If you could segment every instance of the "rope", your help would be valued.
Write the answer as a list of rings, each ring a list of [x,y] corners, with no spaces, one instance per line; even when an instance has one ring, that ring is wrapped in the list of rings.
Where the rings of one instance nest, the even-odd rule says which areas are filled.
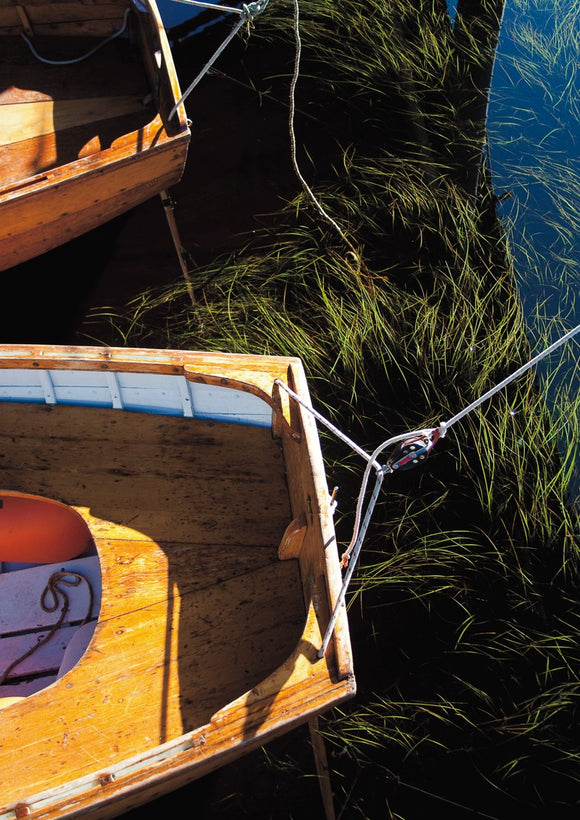
[[[58,66],[71,65],[81,62],[91,56],[107,44],[122,35],[125,31],[127,27],[128,15],[132,9],[126,9],[124,16],[124,22],[120,29],[112,33],[111,35],[85,54],[77,58],[65,60],[51,60],[43,57],[38,53],[27,35],[21,32],[21,36],[27,44],[33,55],[41,62],[45,64]]]
[[[416,430],[394,436],[384,441],[369,455],[333,424],[325,418],[309,404],[305,402],[283,382],[277,379],[274,383],[284,389],[288,394],[339,438],[367,461],[357,500],[353,533],[349,544],[341,558],[342,567],[348,567],[317,657],[322,658],[325,653],[336,623],[339,610],[344,600],[366,533],[379,493],[384,474],[396,472],[388,463],[382,467],[378,461],[379,455],[386,449],[398,443],[420,437],[429,441],[427,453],[440,438],[445,437],[448,429],[494,395],[580,332],[580,323],[550,345],[446,422],[442,422],[439,427]],[[368,482],[372,469],[376,470],[376,482],[363,517],[364,503]]]
[[[212,56],[185,91],[169,113],[168,120],[172,119],[180,105],[184,102],[233,39],[243,25],[252,22],[258,15],[262,13],[270,0],[258,0],[247,5],[243,4],[241,8],[225,6],[209,3],[201,2],[201,0],[176,0],[180,2],[206,8],[214,9],[239,14],[241,18],[222,43],[216,50]]]
[[[207,9],[222,11],[244,15],[244,9],[246,8],[251,11],[256,15],[263,11],[267,4],[268,0],[261,2],[254,2],[240,8],[214,3],[204,2],[204,0],[174,0],[174,2],[180,2],[184,4],[191,5]],[[258,12],[255,7],[262,6]]]
[[[289,128],[292,164],[297,177],[301,184],[303,189],[320,214],[338,233],[346,241],[345,233],[338,223],[327,213],[318,200],[302,174],[298,165],[295,131],[294,127],[295,111],[295,93],[300,71],[301,49],[299,0],[294,0],[294,31],[296,47],[293,74],[290,86],[289,105],[290,110],[289,119]]]
[[[365,460],[370,460],[372,457],[367,454],[365,450],[358,445],[331,422],[319,413],[312,405],[305,402],[290,388],[286,384],[277,378],[274,382],[277,386],[282,387],[292,398],[309,412],[319,421],[330,430],[341,440],[349,446]],[[377,469],[381,469],[381,465],[375,462],[373,466]]]
[[[384,470],[378,470],[376,476],[376,480],[372,495],[369,501],[364,519],[356,537],[356,542],[350,541],[353,548],[353,556],[344,578],[328,624],[325,633],[320,649],[317,652],[317,656],[320,660],[325,655],[327,647],[335,627],[336,621],[347,591],[366,533],[380,490],[384,476]]]
[[[77,572],[58,571],[53,573],[49,578],[47,584],[40,597],[40,605],[43,611],[49,613],[55,612],[58,608],[62,597],[62,608],[58,620],[42,638],[21,656],[10,664],[0,677],[0,685],[4,684],[10,673],[22,662],[33,654],[40,647],[48,643],[63,624],[70,607],[69,597],[65,589],[61,589],[59,585],[66,587],[78,587],[82,580],[86,582],[89,592],[89,604],[87,614],[81,623],[82,627],[91,617],[93,607],[94,597],[91,585],[85,576]]]
[[[533,366],[580,332],[580,324],[579,324],[515,371],[510,375],[450,419],[440,425],[441,437],[445,436],[446,431],[450,427],[480,405],[489,398],[519,377]]]

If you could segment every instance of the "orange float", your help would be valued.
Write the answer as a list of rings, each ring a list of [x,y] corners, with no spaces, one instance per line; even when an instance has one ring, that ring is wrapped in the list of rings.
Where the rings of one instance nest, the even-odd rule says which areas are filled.
[[[54,563],[69,560],[82,554],[92,545],[93,541],[89,528],[78,512],[68,505],[52,499],[11,491],[0,491],[0,561],[34,563]]]

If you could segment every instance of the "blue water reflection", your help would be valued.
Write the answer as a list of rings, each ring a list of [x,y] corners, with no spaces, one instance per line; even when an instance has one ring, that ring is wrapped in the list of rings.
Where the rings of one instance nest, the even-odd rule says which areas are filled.
[[[578,242],[580,223],[580,146],[578,76],[579,57],[577,32],[580,15],[577,4],[559,0],[547,4],[538,0],[512,0],[506,4],[492,84],[488,124],[493,182],[496,194],[509,190],[513,196],[500,204],[500,216],[508,228],[508,235],[515,263],[515,271],[532,342],[538,351],[543,345],[543,333],[551,341],[558,337],[561,327],[569,329],[580,322],[580,248]],[[551,377],[559,364],[564,363],[549,390],[553,402],[563,389],[572,397],[580,391],[580,345],[575,339],[553,360],[540,369],[544,376]],[[578,493],[578,481],[573,491]]]
[[[506,226],[522,303],[535,353],[580,321],[580,247],[578,241],[580,230],[580,149],[578,74],[580,62],[577,32],[580,18],[579,4],[563,0],[507,0],[496,59],[490,98],[488,128],[493,182],[496,193],[511,192],[511,196],[499,204],[500,216]],[[565,387],[571,396],[580,391],[580,343],[575,339],[552,360],[542,364],[541,371],[548,377],[563,360],[564,367],[549,389],[555,404],[556,393]],[[170,28],[194,17],[202,11],[199,7],[169,0],[159,0],[158,4],[166,27]],[[447,0],[450,19],[455,20],[457,1]]]
[[[164,24],[166,28],[170,28],[186,21],[196,16],[202,9],[196,6],[191,5],[179,2],[175,0],[158,0],[157,4]]]

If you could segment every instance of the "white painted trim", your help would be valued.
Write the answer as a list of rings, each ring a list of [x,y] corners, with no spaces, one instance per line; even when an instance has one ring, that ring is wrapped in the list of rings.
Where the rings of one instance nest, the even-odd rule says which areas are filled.
[[[31,402],[54,404],[76,404],[181,416],[270,427],[272,418],[271,407],[256,395],[230,387],[195,383],[180,375],[115,371],[54,369],[44,370],[9,368],[0,370],[0,401]]]

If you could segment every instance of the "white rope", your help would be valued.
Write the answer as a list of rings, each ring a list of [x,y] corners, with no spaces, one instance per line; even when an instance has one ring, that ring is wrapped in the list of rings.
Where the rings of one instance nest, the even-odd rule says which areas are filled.
[[[359,446],[331,422],[319,413],[312,405],[305,402],[290,388],[283,381],[276,379],[274,383],[278,386],[283,388],[292,398],[309,412],[319,421],[330,430],[341,440],[349,446],[364,459],[368,461],[373,457],[368,455],[364,449]],[[382,469],[380,464],[375,461],[373,465],[377,470]]]
[[[447,429],[480,405],[489,398],[519,377],[537,363],[580,332],[580,324],[579,324],[515,371],[509,376],[503,380],[446,422],[441,423],[440,428],[441,437],[445,435]]]
[[[304,401],[282,381],[276,379],[274,383],[281,387],[293,398],[340,439],[367,461],[357,500],[353,532],[350,542],[341,559],[342,565],[348,567],[320,648],[317,652],[317,658],[323,658],[334,630],[339,610],[343,603],[349,583],[353,574],[385,473],[394,471],[387,465],[382,467],[378,461],[379,455],[387,448],[401,441],[418,437],[425,437],[433,442],[438,437],[444,437],[450,427],[562,345],[580,332],[579,324],[545,349],[446,422],[442,422],[438,428],[428,428],[406,432],[389,438],[381,443],[370,455],[312,407]],[[371,471],[374,467],[377,479],[363,519],[364,500]]]
[[[240,14],[240,19],[206,64],[185,91],[169,113],[168,120],[172,119],[176,112],[200,81],[207,73],[241,28],[247,22],[251,22],[258,15],[263,12],[270,0],[258,0],[249,4],[243,4],[241,8],[217,5],[219,4],[204,3],[199,0],[175,0],[178,2]]]
[[[129,8],[125,11],[123,24],[120,29],[112,33],[109,37],[102,41],[92,49],[80,57],[66,60],[53,60],[43,57],[38,53],[27,35],[21,32],[21,37],[27,44],[33,55],[41,62],[48,65],[60,66],[77,64],[87,59],[107,44],[122,35],[125,31],[127,27],[128,16],[131,10]]]
[[[293,75],[290,86],[290,104],[289,127],[291,150],[291,159],[294,170],[305,192],[317,209],[319,213],[338,233],[344,239],[346,239],[346,235],[338,223],[327,213],[318,200],[303,176],[300,170],[297,158],[295,130],[294,128],[295,110],[295,93],[300,71],[301,49],[299,10],[299,0],[294,0],[294,29],[296,48]]]
[[[203,0],[174,0],[174,2],[180,2],[184,4],[191,5],[203,8],[221,11],[243,15],[244,13],[244,7],[235,7],[213,3],[203,2]],[[251,3],[250,6],[255,5],[260,5],[257,3]]]
[[[349,565],[343,581],[328,624],[323,639],[321,646],[317,651],[317,656],[319,659],[324,657],[329,642],[335,627],[339,612],[344,600],[366,533],[377,500],[384,476],[384,471],[377,471],[375,486],[363,521],[354,546],[352,560]]]

